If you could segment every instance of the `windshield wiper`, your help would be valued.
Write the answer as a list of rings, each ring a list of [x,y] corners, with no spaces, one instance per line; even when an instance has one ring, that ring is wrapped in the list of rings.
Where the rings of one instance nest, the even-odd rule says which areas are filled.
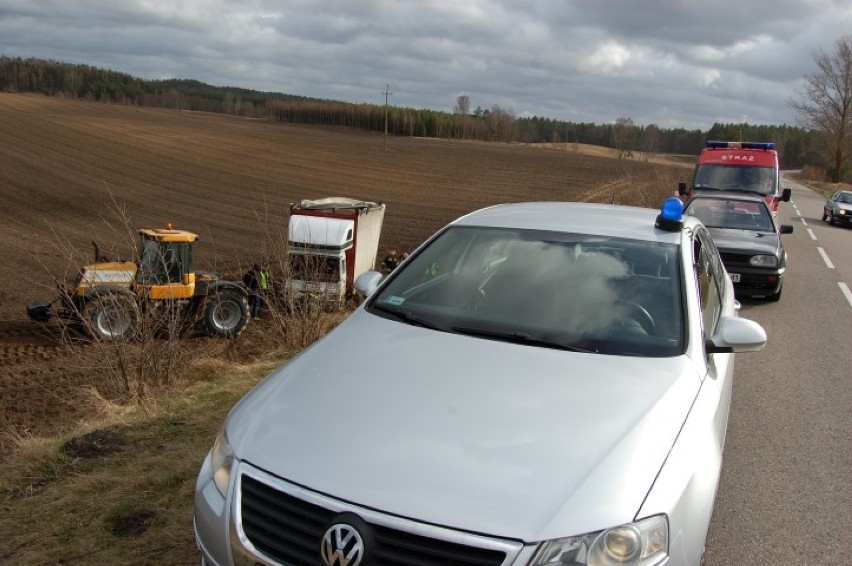
[[[375,303],[371,306],[376,309],[393,315],[399,319],[410,324],[427,328],[444,331],[446,330],[438,325],[426,319],[414,315],[411,311],[392,308],[380,303]]]
[[[500,340],[513,343],[531,345],[563,350],[567,351],[589,353],[599,353],[597,349],[588,348],[582,347],[544,338],[533,336],[527,333],[515,331],[501,331],[455,326],[450,329],[460,334]]]

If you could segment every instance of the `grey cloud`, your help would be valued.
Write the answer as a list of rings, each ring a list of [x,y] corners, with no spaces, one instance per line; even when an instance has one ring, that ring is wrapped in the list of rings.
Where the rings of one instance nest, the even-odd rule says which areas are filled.
[[[583,121],[606,122],[621,116],[631,116],[637,124],[654,123],[667,127],[708,127],[715,121],[749,120],[761,123],[793,123],[794,117],[786,103],[806,73],[813,71],[812,53],[816,48],[830,49],[833,41],[852,28],[852,5],[838,0],[782,0],[771,2],[670,0],[650,3],[625,0],[473,0],[450,2],[443,0],[291,0],[284,2],[269,0],[125,0],[117,3],[104,0],[0,0],[0,53],[10,56],[38,57],[112,68],[144,78],[191,78],[215,84],[361,102],[381,102],[384,84],[390,84],[395,105],[451,110],[457,94],[469,94],[472,107],[498,104],[519,114]]]

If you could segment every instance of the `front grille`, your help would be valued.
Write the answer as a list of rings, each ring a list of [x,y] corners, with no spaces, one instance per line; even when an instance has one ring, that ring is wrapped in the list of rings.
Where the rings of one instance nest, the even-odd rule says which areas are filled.
[[[241,510],[243,532],[255,548],[272,559],[291,566],[323,566],[320,554],[321,538],[336,512],[278,490],[243,473],[241,477]],[[447,541],[384,526],[367,521],[373,532],[375,542],[372,564],[380,566],[499,566],[506,560],[506,552]]]
[[[725,252],[720,252],[720,256],[723,262],[726,266],[730,264],[734,265],[743,264],[748,265],[751,256],[747,254],[741,254]]]

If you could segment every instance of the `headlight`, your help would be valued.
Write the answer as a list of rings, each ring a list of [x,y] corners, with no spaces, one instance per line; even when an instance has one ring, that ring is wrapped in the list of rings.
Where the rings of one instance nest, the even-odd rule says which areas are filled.
[[[668,543],[668,524],[665,516],[657,516],[598,532],[548,541],[542,544],[531,562],[529,566],[608,566],[612,565],[651,566],[659,563],[667,557]]]
[[[750,265],[757,267],[778,267],[778,259],[776,256],[768,255],[756,255],[751,257],[749,261]]]
[[[230,479],[230,475],[234,460],[234,453],[230,446],[223,426],[222,430],[217,437],[211,452],[211,478],[222,495],[226,496]]]
[[[838,212],[839,215],[844,215],[846,214],[846,210],[844,209],[840,209]]]

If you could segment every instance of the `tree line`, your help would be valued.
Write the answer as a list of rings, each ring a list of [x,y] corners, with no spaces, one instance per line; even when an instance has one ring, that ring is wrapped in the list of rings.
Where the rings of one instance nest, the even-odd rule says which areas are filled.
[[[740,124],[715,124],[707,131],[634,124],[630,118],[618,117],[613,124],[576,123],[544,117],[516,117],[512,111],[496,105],[471,110],[468,96],[458,96],[453,112],[365,103],[353,103],[237,88],[212,86],[195,80],[143,80],[121,72],[50,60],[12,58],[0,55],[0,92],[39,92],[49,96],[69,97],[94,101],[176,109],[214,112],[294,123],[345,127],[380,132],[386,131],[391,135],[505,142],[571,144],[589,144],[614,148],[622,158],[644,158],[653,153],[698,154],[706,141],[712,139],[726,140],[775,141],[784,168],[798,168],[809,165],[823,168],[826,164],[813,132],[799,127]]]

